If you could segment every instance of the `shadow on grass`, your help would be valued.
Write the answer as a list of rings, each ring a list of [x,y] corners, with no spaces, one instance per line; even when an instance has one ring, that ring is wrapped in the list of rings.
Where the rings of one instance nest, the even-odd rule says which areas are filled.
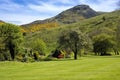
[[[106,56],[97,56],[93,55],[95,56],[91,55],[93,56],[85,56],[83,57],[90,58],[120,58],[120,55],[116,55]]]

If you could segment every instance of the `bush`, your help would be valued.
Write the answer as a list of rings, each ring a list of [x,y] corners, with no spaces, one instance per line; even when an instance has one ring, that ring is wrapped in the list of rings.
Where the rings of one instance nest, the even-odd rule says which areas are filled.
[[[11,56],[9,52],[7,51],[3,51],[5,52],[1,52],[0,55],[0,61],[10,60],[9,61],[11,60]]]
[[[27,57],[26,63],[27,62],[35,62],[35,60],[31,57]]]
[[[39,53],[37,52],[33,54],[34,58],[34,60],[37,60],[38,62],[39,58]]]
[[[43,55],[44,54],[46,53],[46,43],[41,39],[37,39],[31,43],[31,47],[34,51],[38,51],[39,53]]]
[[[5,59],[10,61],[11,59],[12,61],[10,53],[8,52],[4,52],[4,55]]]
[[[52,58],[51,57],[47,57],[43,60],[46,61],[52,61]]]
[[[101,54],[101,56],[112,56],[112,54],[108,53],[104,54]]]
[[[57,61],[59,59],[51,57],[47,57],[43,59],[45,60],[43,61]]]
[[[3,54],[1,52],[0,54],[0,61],[5,61],[5,58]]]
[[[23,59],[23,54],[18,54],[15,59],[18,61],[21,61],[22,63]]]
[[[58,50],[56,49],[52,55],[52,57],[60,58],[59,57],[60,53],[61,54],[60,50]]]

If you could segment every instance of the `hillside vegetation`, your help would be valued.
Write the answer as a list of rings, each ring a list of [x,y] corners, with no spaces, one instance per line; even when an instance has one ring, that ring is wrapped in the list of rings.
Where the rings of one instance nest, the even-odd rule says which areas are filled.
[[[120,11],[118,10],[111,12],[107,13],[103,13],[97,12],[90,8],[89,6],[85,5],[79,5],[64,11],[56,16],[55,17],[44,20],[38,20],[29,24],[23,25],[20,27],[10,24],[6,23],[0,25],[0,30],[1,34],[0,41],[0,53],[1,61],[8,60],[16,60],[24,62],[29,62],[47,60],[51,60],[55,58],[72,58],[77,59],[77,55],[79,54],[80,56],[90,54],[92,54],[104,56],[108,55],[110,56],[116,54],[114,55],[119,55],[120,47]],[[78,19],[82,17],[85,19]],[[76,20],[74,21],[70,22],[72,21],[70,20]]]
[[[58,27],[59,24],[56,22],[50,22],[52,23],[47,23],[39,24],[35,24],[27,25],[30,27],[22,27],[21,25],[21,31],[26,33],[30,32],[34,32],[39,31],[42,29],[49,28]]]
[[[27,43],[25,44],[29,45],[31,41],[35,40],[36,38],[40,38],[44,40],[46,42],[48,49],[48,51],[50,51],[56,48],[57,46],[57,41],[59,36],[66,31],[73,30],[80,30],[83,34],[87,34],[92,40],[93,38],[94,37],[100,34],[107,34],[111,36],[116,37],[115,35],[116,33],[117,26],[119,25],[120,19],[120,11],[114,11],[114,12],[103,14],[98,16],[83,20],[79,22],[71,24],[61,25],[61,26],[48,29],[46,28],[36,32],[32,33],[28,33],[26,37],[25,35],[26,39],[26,41]]]
[[[76,6],[64,11],[57,15],[51,18],[43,20],[37,20],[31,23],[23,25],[21,25],[24,33],[26,31],[27,32],[31,32],[38,31],[44,28],[48,28],[49,27],[50,29],[51,26],[54,27],[58,26],[62,24],[69,24],[78,22],[83,20],[86,19],[99,15],[100,15],[100,13],[95,11],[87,5],[78,5]]]
[[[3,24],[4,23],[1,19],[0,22],[0,24]]]

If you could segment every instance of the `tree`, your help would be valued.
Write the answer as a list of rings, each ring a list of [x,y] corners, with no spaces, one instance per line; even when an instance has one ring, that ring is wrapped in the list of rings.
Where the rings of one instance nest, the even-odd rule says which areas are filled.
[[[5,23],[7,24],[4,24],[0,25],[0,48],[1,52],[9,52],[11,56],[11,59],[14,60],[15,58],[15,56],[18,52],[21,44],[23,40],[23,37],[21,32],[20,31],[20,27],[19,27],[15,25],[9,24]]]
[[[59,41],[58,39],[59,47],[57,48],[63,49],[67,49],[67,48],[71,49],[74,53],[74,59],[76,60],[77,59],[77,55],[80,49],[82,49],[85,44],[86,44],[84,36],[80,31],[75,31],[77,30],[73,31],[69,31],[60,36]]]
[[[34,51],[37,51],[41,54],[45,54],[46,52],[46,46],[45,42],[41,39],[37,38],[39,39],[36,39],[36,40],[32,42],[31,46]]]
[[[97,54],[100,55],[107,55],[107,53],[110,48],[113,48],[114,42],[109,35],[103,34],[101,34],[99,35],[95,37],[94,37],[93,50],[97,56]]]
[[[116,31],[116,49],[115,47],[116,51],[115,49],[116,54],[120,55],[119,54],[119,52],[118,52],[120,49],[120,25],[118,25]]]

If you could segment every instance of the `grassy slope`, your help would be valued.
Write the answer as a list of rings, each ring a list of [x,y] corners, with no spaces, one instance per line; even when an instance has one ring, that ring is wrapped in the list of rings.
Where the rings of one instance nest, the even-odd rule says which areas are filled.
[[[113,56],[109,57],[85,57],[78,60],[59,61],[41,62],[29,63],[11,62],[0,62],[0,79],[3,80],[120,80],[120,56]]]
[[[108,13],[104,14],[88,19],[81,21],[80,22],[68,25],[62,25],[59,27],[48,29],[44,29],[40,31],[33,33],[27,35],[26,38],[27,41],[25,41],[29,43],[27,44],[30,44],[30,41],[35,40],[37,38],[42,38],[46,43],[48,47],[47,50],[48,48],[48,53],[52,50],[54,50],[57,45],[57,43],[58,37],[62,34],[60,33],[66,31],[64,30],[76,29],[80,30],[84,33],[86,33],[91,36],[95,36],[97,32],[97,34],[104,33],[106,33],[110,35],[114,35],[115,33],[116,27],[120,21],[120,11],[115,11],[117,12]],[[103,18],[104,16],[106,20],[104,21],[103,22]]]

